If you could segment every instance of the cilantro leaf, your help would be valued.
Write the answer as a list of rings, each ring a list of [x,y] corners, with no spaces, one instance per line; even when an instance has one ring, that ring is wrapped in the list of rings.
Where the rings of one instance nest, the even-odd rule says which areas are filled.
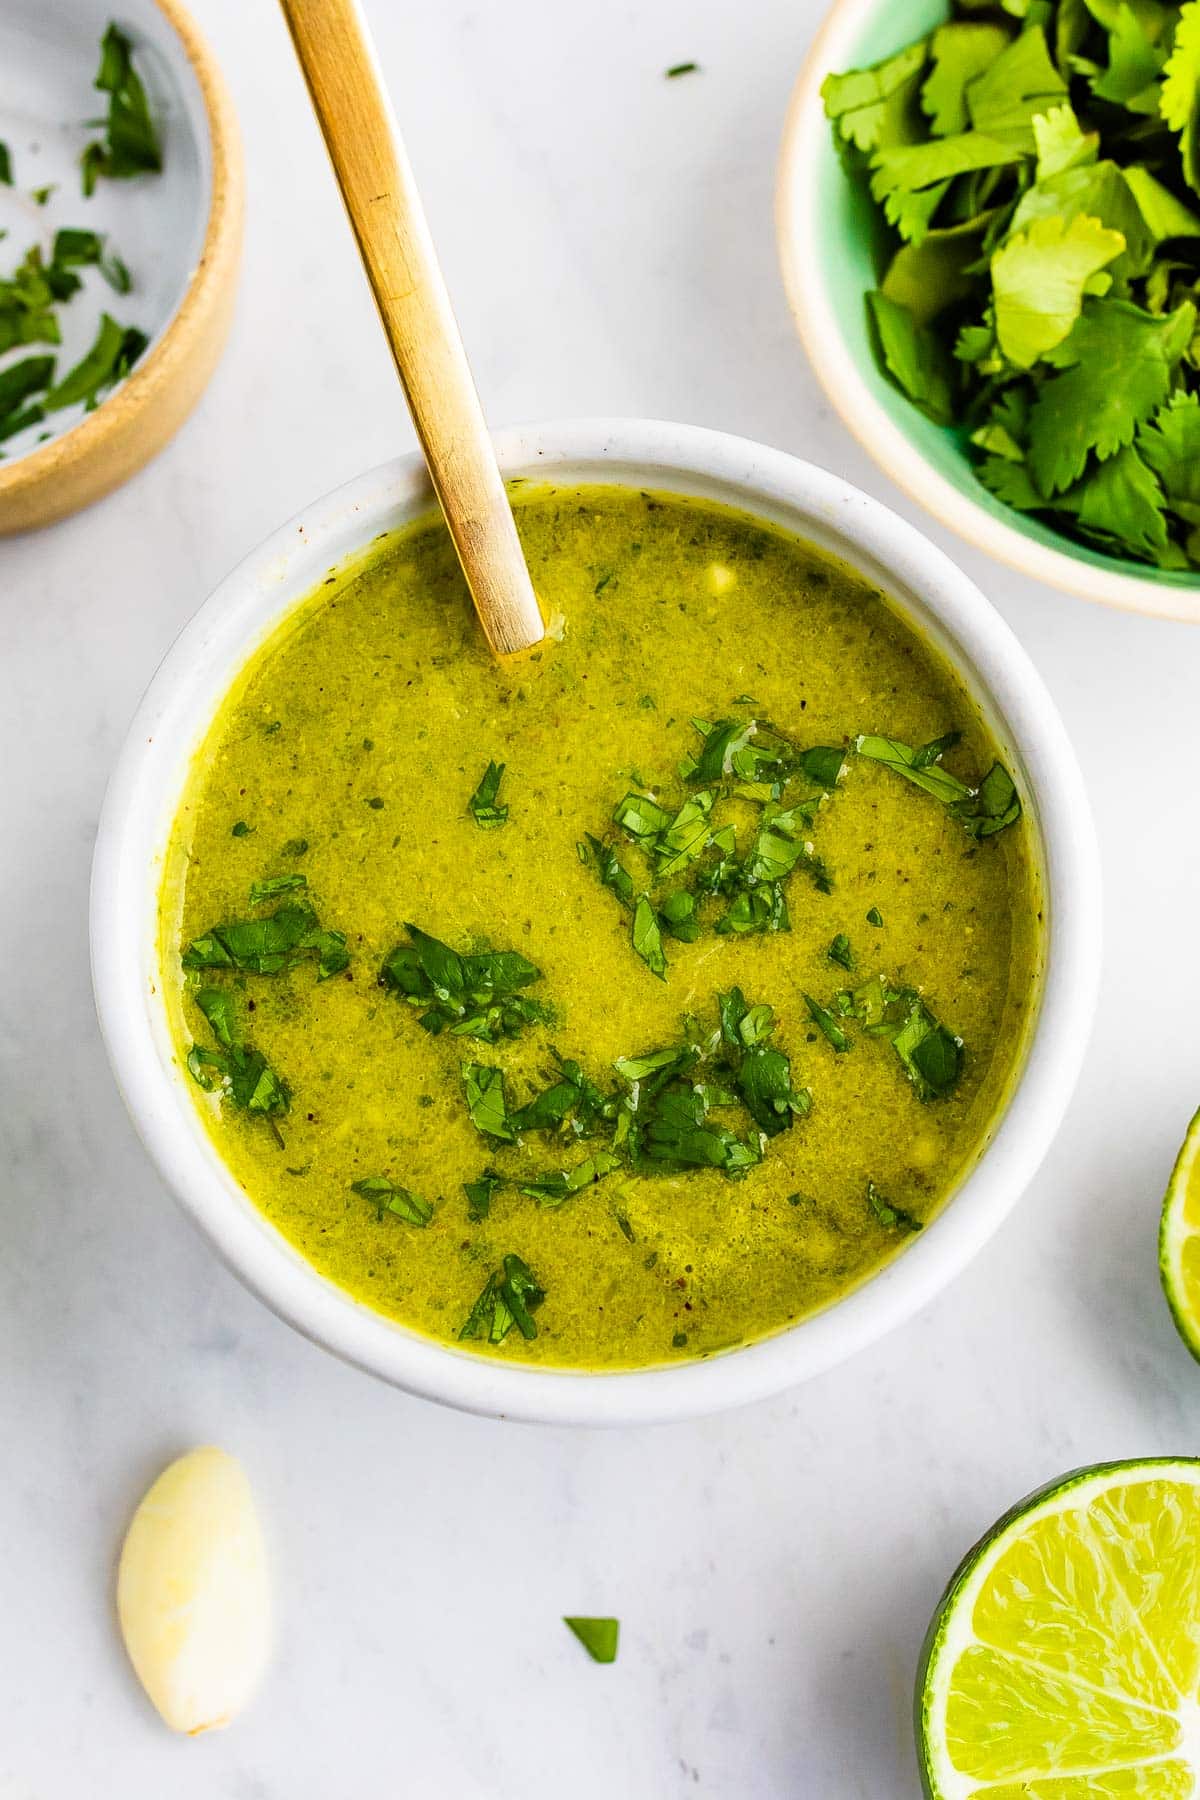
[[[465,1089],[469,1116],[478,1131],[502,1141],[513,1142],[516,1135],[509,1118],[504,1076],[499,1068],[471,1062],[463,1064],[461,1071]]]
[[[214,1051],[194,1042],[186,1059],[189,1072],[204,1092],[221,1091],[237,1108],[265,1118],[279,1146],[284,1145],[276,1117],[287,1112],[290,1105],[290,1088],[270,1066],[261,1052],[245,1043],[238,1024],[233,996],[221,988],[200,988],[195,995],[196,1005],[209,1025],[219,1047]]]
[[[888,370],[908,397],[936,423],[949,424],[953,416],[953,366],[943,340],[927,326],[919,325],[910,310],[881,290],[873,290],[865,296],[881,354]]]
[[[848,1052],[853,1046],[852,1041],[833,1012],[822,1005],[810,994],[804,993],[803,997],[811,1019],[838,1053]]]
[[[487,1170],[474,1181],[462,1184],[467,1201],[468,1217],[473,1222],[478,1222],[489,1216],[492,1199],[496,1191],[502,1184],[502,1179],[495,1171]]]
[[[387,1212],[415,1226],[423,1227],[428,1225],[433,1216],[433,1207],[408,1189],[394,1185],[389,1178],[381,1175],[360,1179],[350,1184],[352,1192],[372,1201],[376,1205],[378,1217],[381,1221]]]
[[[573,1617],[564,1616],[563,1621],[583,1646],[593,1661],[602,1664],[610,1664],[616,1661],[618,1647],[619,1621],[614,1618]]]
[[[1140,423],[1149,418],[1168,396],[1173,372],[1193,334],[1197,311],[1187,302],[1161,319],[1121,299],[1085,299],[1081,316],[1066,339],[1048,357],[1063,372],[1046,381],[1031,411],[1029,468],[1036,486],[1046,498],[1071,485],[1082,475],[1089,451],[1104,459],[1132,440]]]
[[[497,804],[497,796],[506,765],[489,761],[486,769],[468,803],[468,808],[476,823],[482,829],[497,829],[507,821],[509,810],[507,804]]]
[[[661,979],[665,979],[667,963],[662,944],[662,935],[657,915],[647,895],[643,894],[637,899],[632,924],[632,941],[635,952],[646,964],[650,971]]]
[[[494,1044],[502,1037],[515,1035],[528,1024],[545,1021],[550,1016],[543,1005],[519,991],[540,978],[541,971],[516,951],[484,952],[462,955],[409,922],[405,927],[411,943],[394,947],[383,961],[380,982],[414,1007],[424,1008],[418,1022],[434,1036],[447,1028],[454,1035],[466,1035]]]
[[[503,1258],[501,1269],[492,1273],[459,1333],[460,1340],[484,1338],[492,1344],[502,1343],[515,1323],[526,1340],[537,1337],[537,1327],[533,1315],[545,1299],[545,1292],[528,1266],[519,1256],[511,1254]]]
[[[1034,219],[1027,233],[1016,233],[996,252],[992,260],[996,329],[1001,350],[1016,365],[1026,369],[1065,339],[1079,317],[1085,292],[1094,292],[1093,281],[1099,271],[1125,249],[1126,239],[1118,232],[1108,230],[1096,220],[1080,216],[1065,224],[1059,216]]]
[[[830,74],[824,80],[821,91],[827,117],[833,122],[842,140],[860,151],[868,151],[876,147],[887,134],[885,127],[890,103],[898,96],[903,97],[925,65],[926,47],[923,41],[903,50],[872,68],[843,75]]]
[[[931,71],[921,88],[921,106],[930,118],[930,129],[936,137],[944,137],[963,133],[970,125],[965,96],[967,86],[985,71],[1010,42],[1010,32],[1003,26],[984,22],[959,21],[936,28],[930,40]]]
[[[1160,97],[1160,112],[1166,124],[1179,135],[1183,175],[1189,186],[1200,193],[1200,42],[1200,2],[1189,0],[1180,10],[1174,33],[1171,53],[1165,66]]]
[[[1200,400],[1195,393],[1176,392],[1154,417],[1138,429],[1137,448],[1144,462],[1158,477],[1170,505],[1193,523],[1200,523]]]
[[[1036,153],[1036,183],[1041,184],[1069,170],[1094,163],[1098,154],[1099,133],[1084,133],[1071,106],[1065,102],[1033,117],[1032,124]]]
[[[133,47],[128,37],[110,22],[102,40],[100,66],[93,85],[109,96],[104,142],[91,142],[81,156],[84,196],[92,194],[98,176],[124,180],[145,172],[159,172],[163,165],[161,145],[141,79],[133,65]]]
[[[915,1215],[887,1200],[872,1181],[867,1182],[867,1202],[871,1212],[878,1223],[885,1227],[906,1233],[919,1231],[923,1228],[922,1223]]]
[[[1068,87],[1051,60],[1041,25],[1027,26],[966,89],[967,108],[974,131],[1008,142],[1030,154],[1036,149],[1032,120],[1068,99]]]
[[[1166,548],[1167,536],[1163,491],[1155,475],[1133,446],[1127,445],[1090,471],[1070,493],[1081,525],[1124,548],[1151,557]]]

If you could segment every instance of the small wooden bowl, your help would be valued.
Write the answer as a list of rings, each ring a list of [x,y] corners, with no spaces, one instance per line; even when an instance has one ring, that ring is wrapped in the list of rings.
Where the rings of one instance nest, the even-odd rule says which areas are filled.
[[[232,322],[243,235],[244,171],[236,116],[223,77],[193,21],[178,0],[144,0],[126,7],[120,20],[133,42],[153,105],[157,88],[173,89],[179,102],[174,119],[193,182],[207,206],[207,220],[198,219],[178,271],[177,304],[163,306],[150,334],[152,343],[132,372],[97,408],[42,444],[0,463],[0,535],[49,524],[91,503],[124,482],[163,448],[192,410],[214,370]],[[72,52],[81,39],[81,14],[93,30],[96,57],[111,1],[69,0]],[[89,202],[81,201],[69,223],[90,225]],[[85,90],[95,70],[85,62],[79,73]],[[167,165],[175,149],[168,134]],[[139,12],[146,23],[145,40],[139,28]],[[13,144],[17,168],[20,145]],[[140,178],[148,184],[166,177]]]

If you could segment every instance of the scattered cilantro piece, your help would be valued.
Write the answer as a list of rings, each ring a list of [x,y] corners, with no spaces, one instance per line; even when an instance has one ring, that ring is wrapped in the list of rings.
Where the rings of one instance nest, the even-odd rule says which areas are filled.
[[[243,838],[251,834],[253,829],[245,820],[237,820],[231,828],[231,835],[235,838]]]
[[[238,1108],[265,1118],[279,1146],[284,1146],[276,1116],[287,1113],[290,1103],[290,1090],[259,1051],[244,1043],[238,1024],[233,996],[224,989],[200,988],[195,996],[197,1006],[209,1025],[219,1048],[215,1051],[194,1042],[186,1059],[191,1076],[206,1093],[218,1089]]]
[[[351,1183],[351,1191],[370,1200],[376,1205],[379,1219],[390,1213],[415,1226],[423,1227],[428,1225],[433,1216],[433,1207],[408,1189],[394,1185],[386,1176],[372,1176]]]
[[[126,179],[142,173],[161,171],[163,164],[161,146],[142,82],[133,65],[133,46],[116,24],[110,23],[101,42],[101,62],[93,85],[109,96],[104,142],[93,141],[85,149],[81,158],[84,195],[91,196],[98,178]]]
[[[557,1206],[574,1194],[602,1179],[620,1167],[620,1158],[612,1151],[598,1150],[570,1169],[524,1179],[520,1182],[520,1193],[538,1199],[543,1206]]]
[[[512,1142],[516,1135],[509,1119],[503,1072],[498,1068],[472,1062],[463,1064],[462,1075],[466,1093],[468,1113],[477,1130],[498,1140]]]
[[[911,1213],[887,1200],[872,1181],[867,1182],[867,1201],[872,1214],[880,1225],[906,1233],[915,1232],[923,1229],[922,1222]]]
[[[525,1339],[537,1337],[537,1327],[532,1315],[545,1300],[545,1293],[530,1269],[518,1255],[510,1254],[503,1258],[501,1269],[492,1273],[459,1333],[460,1340],[484,1338],[492,1344],[502,1343],[515,1323]]]
[[[849,971],[853,968],[853,958],[849,938],[843,933],[839,933],[832,940],[826,952],[828,960]]]
[[[91,408],[96,405],[104,390],[126,377],[148,346],[149,339],[136,327],[122,327],[107,313],[103,312],[96,338],[90,350],[47,394],[44,402],[47,412],[82,402]]]
[[[492,1198],[502,1182],[502,1178],[492,1170],[487,1170],[474,1181],[462,1184],[467,1201],[468,1218],[473,1222],[479,1222],[489,1216]]]
[[[380,981],[414,1007],[422,1007],[419,1023],[434,1036],[444,1030],[493,1043],[549,1016],[546,1008],[519,991],[539,979],[541,971],[516,951],[490,951],[462,955],[410,923],[406,925],[411,943],[395,947],[384,960]]]
[[[846,1032],[834,1014],[808,993],[804,993],[803,997],[811,1019],[838,1053],[848,1052],[853,1046],[852,1040]]]
[[[694,61],[688,61],[673,65],[664,72],[667,79],[674,79],[684,75],[699,71],[699,65]]]
[[[938,799],[973,838],[991,837],[1021,817],[1021,804],[1014,783],[1002,765],[995,763],[975,789],[939,765],[942,754],[958,740],[953,733],[918,749],[893,740],[865,733],[855,741],[858,755],[881,764]]]
[[[884,922],[882,914],[877,906],[870,908],[865,916],[868,923],[876,927],[882,927]]]
[[[877,975],[854,991],[837,996],[842,1017],[856,1018],[868,1036],[888,1039],[922,1102],[946,1097],[953,1089],[961,1074],[964,1050],[961,1041],[934,1017],[918,990],[908,987],[894,987],[882,977]]]
[[[500,783],[505,771],[505,765],[489,761],[486,769],[468,803],[468,808],[476,823],[481,829],[495,829],[505,824],[509,811],[507,804],[498,804],[497,799]]]
[[[244,973],[276,975],[306,956],[315,954],[318,964],[318,980],[325,980],[347,968],[350,958],[344,933],[321,928],[313,909],[303,902],[285,902],[272,914],[260,919],[225,922],[212,928],[189,944],[180,958],[185,970],[232,969]]]
[[[632,941],[635,952],[642,959],[653,974],[665,979],[667,963],[662,944],[662,933],[657,915],[648,897],[644,894],[637,899],[632,922]]]
[[[258,905],[269,899],[289,891],[305,889],[307,885],[307,877],[301,873],[289,873],[289,874],[261,879],[254,882],[249,891],[249,905]]]
[[[619,1621],[613,1618],[574,1617],[564,1616],[563,1622],[580,1642],[595,1663],[610,1664],[616,1661],[618,1649]],[[683,72],[689,64],[678,70],[668,71],[668,75]]]
[[[8,145],[0,140],[0,185],[13,186],[13,179],[11,157]]]

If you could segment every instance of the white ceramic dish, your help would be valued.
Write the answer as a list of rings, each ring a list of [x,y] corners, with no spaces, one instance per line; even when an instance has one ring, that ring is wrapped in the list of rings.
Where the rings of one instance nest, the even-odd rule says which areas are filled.
[[[836,152],[819,90],[827,74],[876,63],[947,20],[948,0],[834,0],[805,58],[791,97],[780,151],[776,197],[777,241],[786,293],[802,343],[832,405],[865,449],[904,492],[968,541],[1015,569],[1080,597],[1146,615],[1200,622],[1200,577],[1195,572],[1156,571],[1072,541],[1032,514],[1018,514],[993,497],[977,479],[954,433],[928,421],[878,368],[866,318],[865,291],[876,284],[874,205],[859,183],[851,179]]]
[[[319,1275],[256,1211],[221,1164],[172,1053],[156,962],[157,891],[167,837],[192,754],[238,669],[286,611],[343,558],[432,505],[424,467],[415,455],[376,469],[302,512],[228,577],[175,642],[141,705],[111,781],[100,825],[93,875],[91,933],[95,994],[109,1053],[131,1115],[166,1182],[232,1268],[267,1304],[317,1342],[409,1391],[479,1413],[530,1420],[614,1425],[680,1418],[768,1395],[845,1357],[908,1316],[951,1278],[989,1237],[1030,1179],[1061,1120],[1083,1056],[1099,970],[1099,861],[1080,773],[1053,703],[1020,645],[976,587],[914,528],[841,480],[778,451],[698,428],[645,422],[587,421],[507,433],[497,445],[507,475],[628,484],[717,499],[763,516],[845,557],[885,589],[896,607],[955,662],[989,720],[1021,785],[1043,854],[1049,948],[1040,1011],[1019,1083],[982,1156],[939,1216],[898,1258],[845,1298],[770,1339],[711,1358],[665,1369],[599,1374],[541,1370],[435,1343],[369,1310]]]

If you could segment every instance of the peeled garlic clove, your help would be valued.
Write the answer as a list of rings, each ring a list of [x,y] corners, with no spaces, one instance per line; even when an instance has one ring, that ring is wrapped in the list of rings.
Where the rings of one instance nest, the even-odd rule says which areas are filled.
[[[238,1461],[216,1447],[197,1448],[172,1463],[151,1486],[134,1514],[121,1553],[117,1583],[118,1616],[126,1648],[143,1687],[169,1727],[193,1735],[227,1725],[250,1699],[264,1668],[269,1649],[270,1611],[265,1551],[250,1486]]]

